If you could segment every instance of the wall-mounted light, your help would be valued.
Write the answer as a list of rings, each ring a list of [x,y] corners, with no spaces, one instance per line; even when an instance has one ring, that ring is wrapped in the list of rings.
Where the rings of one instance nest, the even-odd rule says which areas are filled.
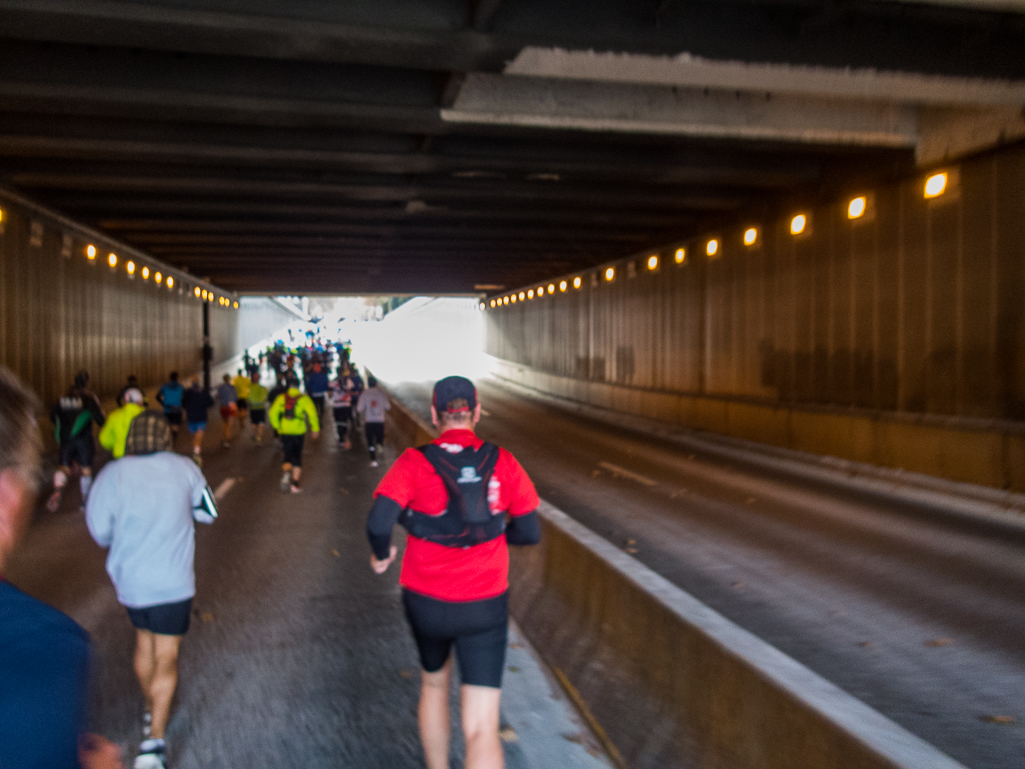
[[[615,267],[608,267],[604,272],[604,276],[605,280],[610,282],[614,280],[615,274]]]
[[[719,241],[716,239],[710,239],[706,245],[706,254],[710,257],[714,257],[718,254],[719,248]]]
[[[95,246],[90,244],[86,247],[85,252],[86,257],[90,260],[95,260],[97,254],[97,250]]]
[[[674,259],[677,264],[681,264],[685,262],[686,256],[686,252],[685,248],[680,248],[675,251]]]
[[[647,261],[647,266],[649,271],[653,271],[657,269],[659,261],[658,255],[650,255]]]
[[[553,294],[555,291],[555,285],[550,283],[547,287],[547,290],[549,294]]]
[[[144,280],[148,280],[150,275],[150,271],[148,267],[144,266],[142,269],[141,274]]]
[[[509,298],[510,297],[506,296],[504,298],[503,296],[502,303],[505,304],[509,304]]]
[[[493,299],[491,300],[490,301],[490,307],[493,308],[495,307],[496,303],[494,299]]]
[[[539,286],[537,289],[537,297],[541,297],[545,294],[545,290],[543,286]]]
[[[580,276],[576,276],[573,280],[573,289],[577,289],[581,288],[582,284],[582,280]]]
[[[515,294],[510,296],[511,300],[512,303],[516,303],[517,299],[517,297]]]
[[[938,197],[942,195],[946,192],[948,185],[948,175],[945,171],[929,176],[925,182],[924,191],[924,197],[928,199]]]
[[[534,290],[533,289],[529,289],[527,293],[528,300],[529,299],[533,299],[535,294]]]
[[[857,219],[863,217],[867,210],[867,199],[863,196],[853,198],[849,203],[847,210],[847,215],[849,219]]]
[[[798,214],[792,218],[790,226],[791,235],[799,235],[804,233],[807,226],[808,220],[807,215],[803,214]]]
[[[753,227],[745,230],[743,237],[743,241],[745,245],[750,246],[754,245],[758,239],[758,229]]]
[[[163,278],[162,273],[158,272],[156,272],[154,276],[155,283],[160,284],[161,284]]]
[[[239,308],[239,304],[238,301],[235,301],[233,305],[235,310]]]
[[[112,268],[116,266],[118,259],[115,253],[110,253],[107,258],[108,264]]]
[[[174,285],[175,282],[173,277],[168,275],[166,283],[168,289],[172,289]]]
[[[134,261],[129,260],[126,265],[126,270],[130,276],[135,274],[136,268]]]
[[[525,293],[521,291],[518,295],[519,300],[521,301],[525,300]]]
[[[194,289],[194,295],[198,298],[200,297],[202,292],[201,291],[200,287],[196,286]]]
[[[565,292],[568,288],[568,284],[566,280],[562,280],[559,284],[559,289],[561,292]]]

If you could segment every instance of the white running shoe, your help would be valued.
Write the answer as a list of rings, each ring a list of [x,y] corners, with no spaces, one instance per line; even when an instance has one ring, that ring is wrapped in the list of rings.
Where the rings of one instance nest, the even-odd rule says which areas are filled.
[[[288,492],[290,488],[291,484],[291,473],[286,471],[283,475],[280,482],[280,487],[282,492]]]
[[[369,466],[373,468],[374,467],[378,467],[378,463],[379,464],[376,460],[371,460]]]
[[[135,759],[133,765],[133,769],[166,769],[165,756],[165,744],[163,739],[146,739],[140,744],[139,753]]]

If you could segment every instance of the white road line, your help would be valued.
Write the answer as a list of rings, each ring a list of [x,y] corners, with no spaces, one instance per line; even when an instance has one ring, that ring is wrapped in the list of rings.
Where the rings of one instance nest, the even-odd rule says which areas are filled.
[[[658,482],[647,477],[610,463],[602,461],[598,463],[598,466],[616,475],[631,479],[643,485],[651,487],[658,485]]]
[[[214,491],[214,497],[218,502],[227,494],[236,482],[235,478],[230,477],[223,480]]]
[[[490,413],[486,410],[482,408],[481,411],[481,415],[484,416],[490,416]]]

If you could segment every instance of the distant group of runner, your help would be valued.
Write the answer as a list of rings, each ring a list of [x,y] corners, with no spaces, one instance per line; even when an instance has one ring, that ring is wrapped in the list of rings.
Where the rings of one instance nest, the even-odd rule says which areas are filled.
[[[318,439],[328,401],[339,447],[350,451],[354,423],[362,421],[371,467],[378,468],[389,399],[371,375],[364,381],[345,350],[330,377],[331,349],[286,352],[276,347],[254,359],[247,354],[235,377],[225,373],[213,394],[193,375],[184,386],[174,371],[154,394],[160,409],[149,409],[145,392],[133,375],[117,395],[117,407],[106,415],[83,370],[50,410],[59,462],[45,507],[55,513],[75,475],[90,536],[107,551],[107,572],[136,632],[133,667],[143,696],[142,736],[133,769],[166,769],[165,733],[178,680],[178,653],[193,611],[195,523],[213,523],[218,516],[215,498],[201,470],[209,410],[217,405],[221,420],[220,442],[226,448],[243,435],[248,418],[254,443],[262,446],[268,422],[282,453],[281,491],[301,493],[305,435]],[[431,414],[442,435],[432,443],[403,453],[380,480],[366,526],[373,570],[382,575],[398,555],[390,537],[397,522],[410,532],[400,578],[404,608],[419,652],[423,674],[418,718],[428,769],[449,766],[448,703],[452,647],[458,650],[467,769],[495,769],[504,765],[498,733],[500,691],[508,631],[508,544],[533,544],[540,538],[533,484],[511,454],[476,437],[474,429],[482,413],[474,385],[462,377],[449,377],[436,384]],[[88,638],[73,621],[0,580],[0,767],[120,768],[120,750],[99,735],[82,735],[84,693],[88,687]],[[0,570],[24,531],[38,476],[39,446],[34,420],[35,400],[10,373],[0,367]],[[94,424],[100,445],[112,456],[95,478]],[[188,458],[174,451],[183,424],[192,437]]]

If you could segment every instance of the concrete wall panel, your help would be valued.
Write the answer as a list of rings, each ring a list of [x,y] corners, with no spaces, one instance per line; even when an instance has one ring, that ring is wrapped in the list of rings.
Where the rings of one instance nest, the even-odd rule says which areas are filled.
[[[604,407],[648,415],[654,400],[634,397],[632,391],[683,396],[678,417],[683,424],[781,445],[899,467],[913,465],[946,476],[1020,488],[1005,458],[992,473],[992,444],[979,447],[972,436],[980,419],[999,443],[1025,429],[1025,145],[1017,145],[949,167],[950,191],[931,201],[923,196],[925,173],[875,190],[851,191],[869,197],[868,214],[857,220],[847,218],[848,197],[805,208],[809,229],[798,237],[790,233],[791,211],[769,222],[744,221],[659,251],[658,270],[646,270],[648,252],[615,263],[615,280],[604,280],[604,267],[581,274],[583,287],[553,294],[488,310],[487,352],[563,380],[612,384],[583,396],[563,382],[559,394]],[[946,431],[933,452],[929,431],[920,447],[902,439],[909,427],[877,429],[884,421],[906,426],[914,415],[936,418],[929,429]],[[779,418],[729,403],[753,404],[790,413],[787,431]],[[748,226],[761,227],[757,244],[745,246],[742,235]],[[839,433],[838,411],[846,411],[850,431]],[[716,257],[705,256],[709,238],[719,239]],[[678,246],[686,247],[687,259],[678,265],[672,255]]]

